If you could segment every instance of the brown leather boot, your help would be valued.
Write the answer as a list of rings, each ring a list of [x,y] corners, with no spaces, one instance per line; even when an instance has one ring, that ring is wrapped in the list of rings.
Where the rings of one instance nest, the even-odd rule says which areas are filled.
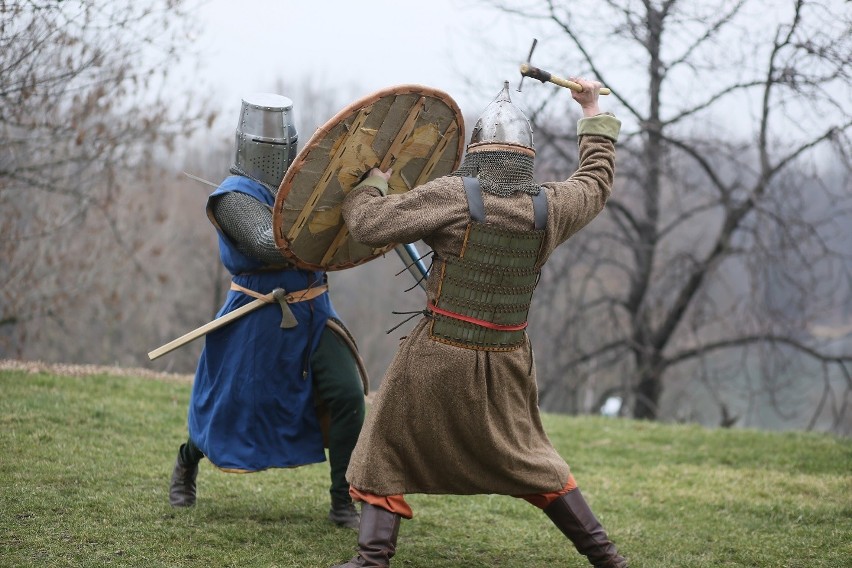
[[[171,478],[169,493],[169,501],[172,507],[189,507],[194,505],[196,500],[196,480],[198,472],[198,463],[192,464],[187,464],[182,461],[180,449],[179,450]]]
[[[395,554],[396,543],[401,519],[400,515],[391,512],[383,508],[364,503],[362,503],[360,525],[358,540],[358,555],[345,564],[336,565],[331,568],[386,568],[390,566],[390,560]]]
[[[628,568],[627,560],[618,553],[616,547],[609,539],[605,531],[588,506],[579,489],[574,489],[563,495],[546,507],[544,511],[552,521],[574,545],[579,552],[587,557],[595,568]]]

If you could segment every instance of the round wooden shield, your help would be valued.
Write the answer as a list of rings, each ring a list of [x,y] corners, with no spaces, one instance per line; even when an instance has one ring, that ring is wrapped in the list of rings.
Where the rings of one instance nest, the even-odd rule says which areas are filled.
[[[401,85],[379,91],[349,105],[316,131],[297,156],[282,180],[273,208],[273,230],[277,247],[290,260],[302,268],[329,271],[346,269],[368,262],[393,248],[393,244],[378,249],[361,244],[350,237],[341,214],[343,198],[374,166],[383,170],[392,167],[393,173],[389,181],[389,193],[401,193],[455,170],[460,163],[464,144],[464,121],[457,104],[445,92],[419,85]]]

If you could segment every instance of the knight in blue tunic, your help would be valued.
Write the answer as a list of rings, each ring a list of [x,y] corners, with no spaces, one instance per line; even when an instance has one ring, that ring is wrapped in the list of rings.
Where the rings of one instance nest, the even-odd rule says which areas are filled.
[[[236,135],[236,157],[231,173],[209,197],[206,213],[218,232],[220,260],[233,277],[230,290],[217,318],[281,288],[286,294],[206,335],[205,344],[198,364],[188,411],[188,441],[180,446],[171,481],[169,500],[175,508],[195,505],[197,468],[203,456],[224,472],[254,472],[270,468],[288,468],[325,461],[327,444],[331,473],[329,521],[357,530],[359,517],[348,491],[345,473],[365,416],[364,384],[354,343],[338,318],[327,291],[327,280],[324,272],[301,269],[288,262],[275,245],[272,229],[272,208],[281,178],[296,155],[297,135],[292,122],[292,101],[279,95],[257,94],[244,98]],[[320,415],[328,419],[324,429]]]

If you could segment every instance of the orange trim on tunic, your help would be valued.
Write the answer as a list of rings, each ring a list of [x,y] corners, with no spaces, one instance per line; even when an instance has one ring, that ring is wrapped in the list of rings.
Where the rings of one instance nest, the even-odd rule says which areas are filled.
[[[555,492],[538,494],[517,495],[515,497],[523,499],[535,506],[541,509],[545,509],[548,505],[561,496],[577,488],[576,482],[572,474],[569,473],[569,477],[566,484],[562,489]]]
[[[374,506],[382,508],[407,519],[413,519],[413,512],[410,506],[405,500],[402,494],[382,496],[360,491],[350,485],[349,492],[354,501],[366,502]],[[524,499],[540,509],[545,509],[548,505],[561,496],[577,488],[576,482],[572,474],[569,474],[569,479],[563,488],[557,491],[548,493],[519,495],[513,497]]]
[[[409,520],[413,518],[413,511],[402,494],[386,496],[381,496],[366,492],[361,492],[350,485],[349,492],[354,501],[362,501],[389,511]]]

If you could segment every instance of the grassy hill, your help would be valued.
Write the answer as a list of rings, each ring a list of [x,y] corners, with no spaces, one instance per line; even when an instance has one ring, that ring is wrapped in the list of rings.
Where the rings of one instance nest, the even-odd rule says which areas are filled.
[[[356,533],[332,526],[325,520],[328,504],[328,464],[242,475],[221,473],[204,461],[199,474],[199,504],[191,510],[172,510],[167,501],[168,481],[177,447],[185,438],[186,407],[191,387],[187,381],[116,375],[70,376],[4,370],[0,378],[0,566],[291,567],[327,567],[353,556]],[[547,415],[544,422],[553,442],[569,463],[588,501],[634,568],[741,567],[852,568],[852,440],[816,434],[723,430],[612,419]],[[500,496],[410,496],[416,518],[403,522],[393,566],[412,568],[467,567],[588,567],[542,512],[521,500]]]

